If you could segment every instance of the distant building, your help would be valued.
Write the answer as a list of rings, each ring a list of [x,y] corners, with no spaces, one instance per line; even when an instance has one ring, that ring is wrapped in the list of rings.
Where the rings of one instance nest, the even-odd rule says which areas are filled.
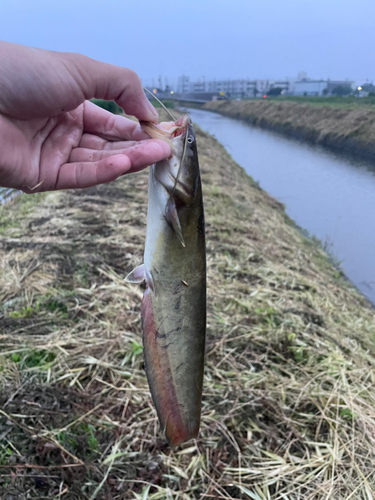
[[[206,86],[207,88],[206,82],[204,79],[200,79],[200,80],[193,82],[191,82],[189,87],[189,91],[193,93],[197,93],[206,92],[207,90]]]
[[[185,75],[181,75],[178,80],[177,91],[178,92],[182,94],[187,93],[190,91],[190,81],[189,77]]]
[[[312,80],[307,78],[303,78],[303,79],[295,82],[293,88],[294,86],[294,95],[299,96],[319,96],[323,95],[324,90],[327,89],[327,81],[321,80]]]
[[[282,81],[283,80],[277,80],[270,83],[270,89],[275,88],[281,88],[283,94],[285,93],[289,93],[291,89],[291,82],[290,82],[286,80]]]
[[[364,83],[366,84],[361,85],[362,90],[365,92],[375,92],[375,86],[371,83]]]
[[[365,83],[358,87],[357,88],[355,92],[359,97],[366,97],[370,94],[368,93],[375,94],[375,86],[371,83]]]
[[[220,96],[232,99],[251,98],[258,98],[264,96],[273,88],[282,88],[282,95],[313,96],[332,95],[332,91],[337,87],[354,88],[354,82],[347,80],[343,81],[339,80],[315,80],[308,78],[306,72],[300,72],[297,81],[293,79],[276,80],[260,79],[237,79],[207,80],[203,77],[195,81],[190,81],[189,77],[185,75],[180,76],[178,80],[177,93],[180,98],[188,95],[191,99],[199,94],[199,99],[202,99],[204,95]]]
[[[328,95],[332,95],[332,91],[337,87],[343,87],[347,88],[348,86],[352,91],[355,83],[352,81],[347,81],[349,80],[342,81],[338,80],[338,81],[328,79],[327,82],[327,93]]]
[[[280,86],[284,89],[289,89],[289,82],[283,81],[271,82],[268,80],[234,79],[212,80],[206,80],[203,78],[197,81],[190,81],[188,76],[182,75],[178,80],[177,92],[180,94],[194,94],[211,93],[224,95],[229,98],[250,98],[259,97],[267,93],[271,86]]]
[[[313,80],[306,77],[302,79],[295,82],[293,86],[294,90],[294,95],[299,96],[313,96],[332,95],[333,90],[338,87],[342,87],[349,88],[353,91],[354,82],[347,80],[341,81],[343,80]]]
[[[256,89],[256,80],[240,79],[235,80],[216,80],[207,82],[207,90],[213,92],[222,92],[229,97],[233,98],[250,97],[254,97],[254,89]]]

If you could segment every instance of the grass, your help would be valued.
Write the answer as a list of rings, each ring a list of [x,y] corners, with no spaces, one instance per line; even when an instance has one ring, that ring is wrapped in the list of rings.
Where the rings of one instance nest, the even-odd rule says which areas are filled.
[[[91,101],[92,102],[98,106],[102,108],[115,114],[123,114],[123,111],[121,107],[117,105],[114,101],[110,101],[101,99],[92,98]]]
[[[169,109],[173,109],[174,105],[174,102],[171,100],[165,99],[161,99],[161,101],[165,107]],[[161,103],[155,100],[157,99],[150,98],[150,101],[155,108],[162,108]]]
[[[289,96],[285,97],[281,96],[279,97],[267,97],[267,100],[278,102],[296,102],[301,104],[305,104],[307,103],[316,106],[327,106],[346,109],[352,108],[354,109],[360,107],[367,107],[372,108],[375,104],[375,97],[363,97],[359,98],[354,96],[344,96],[346,97],[338,96]]]
[[[371,499],[375,493],[375,389],[375,325],[373,308],[349,284],[337,279],[337,270],[331,266],[324,251],[313,244],[309,245],[293,225],[286,223],[282,206],[255,185],[211,136],[197,132],[205,200],[208,268],[208,331],[202,419],[200,438],[171,450],[161,434],[146,382],[143,363],[140,318],[141,287],[123,282],[127,273],[142,260],[146,222],[147,172],[121,178],[109,185],[40,197],[24,195],[0,208],[2,220],[12,220],[0,239],[0,387],[0,498],[113,499],[179,499],[326,500]]]
[[[34,195],[29,197],[23,196],[19,196],[19,192],[12,190],[11,195],[12,196],[4,197],[6,209],[1,208],[1,198],[2,192],[9,191],[6,189],[0,188],[0,235],[7,231],[9,235],[9,228],[17,228],[20,222],[27,213],[37,205],[44,198],[45,194],[43,193],[37,193]]]
[[[304,98],[276,98],[272,99],[239,101],[217,101],[204,103],[203,109],[215,111],[228,116],[245,120],[250,123],[282,134],[291,137],[329,148],[342,155],[350,155],[356,157],[363,157],[375,161],[375,108],[370,105],[356,105],[357,101],[349,98]],[[367,98],[369,102],[373,102],[373,98]]]

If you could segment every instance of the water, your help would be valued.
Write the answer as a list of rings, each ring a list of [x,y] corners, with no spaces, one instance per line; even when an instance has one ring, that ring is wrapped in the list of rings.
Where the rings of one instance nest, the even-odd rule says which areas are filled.
[[[287,214],[299,225],[318,237],[340,263],[346,274],[356,286],[371,302],[375,304],[375,167],[364,162],[340,157],[319,147],[306,145],[251,126],[243,122],[206,111],[194,109],[187,109],[193,120],[203,129],[214,135],[224,146],[238,164],[259,183],[261,187],[285,205]]]

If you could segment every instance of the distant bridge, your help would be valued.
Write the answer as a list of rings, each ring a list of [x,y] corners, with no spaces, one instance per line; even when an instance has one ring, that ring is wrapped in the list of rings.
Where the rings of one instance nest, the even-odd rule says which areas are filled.
[[[201,99],[197,99],[178,97],[171,97],[170,99],[181,102],[189,102],[193,103],[202,104],[202,105],[207,102],[209,101]]]
[[[218,92],[212,92],[190,93],[162,92],[158,91],[154,96],[161,100],[167,100],[165,99],[181,102],[193,103],[202,105],[207,102],[216,99],[214,98],[219,98]],[[152,95],[146,95],[151,101],[152,99]]]

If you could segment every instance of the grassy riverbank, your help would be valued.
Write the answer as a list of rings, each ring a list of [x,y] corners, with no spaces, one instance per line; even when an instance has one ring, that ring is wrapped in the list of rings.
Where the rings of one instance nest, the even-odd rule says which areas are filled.
[[[0,243],[0,387],[0,496],[2,500],[34,498],[89,499],[178,499],[207,498],[250,499],[370,499],[375,493],[375,389],[375,318],[373,309],[330,263],[325,253],[297,231],[279,203],[260,190],[212,137],[197,131],[206,211],[208,272],[208,334],[201,433],[198,439],[171,451],[161,435],[143,369],[140,318],[141,287],[124,283],[123,277],[142,260],[146,220],[147,172],[125,177],[110,184],[85,190],[18,197],[0,209],[1,238]]]
[[[286,100],[268,99],[266,100],[238,101],[218,101],[206,103],[202,108],[215,111],[228,116],[241,119],[258,126],[279,132],[285,135],[303,140],[315,144],[319,144],[338,151],[370,159],[375,161],[375,109],[371,106],[349,104],[345,107],[323,101],[306,102],[299,100]]]
[[[355,109],[361,107],[374,108],[375,104],[375,97],[364,97],[358,98],[354,96],[349,96],[345,97],[339,96],[291,96],[283,97],[285,96],[272,97],[268,96],[267,99],[278,102],[296,102],[302,104],[308,103],[317,106],[327,106],[341,108],[350,108]]]

